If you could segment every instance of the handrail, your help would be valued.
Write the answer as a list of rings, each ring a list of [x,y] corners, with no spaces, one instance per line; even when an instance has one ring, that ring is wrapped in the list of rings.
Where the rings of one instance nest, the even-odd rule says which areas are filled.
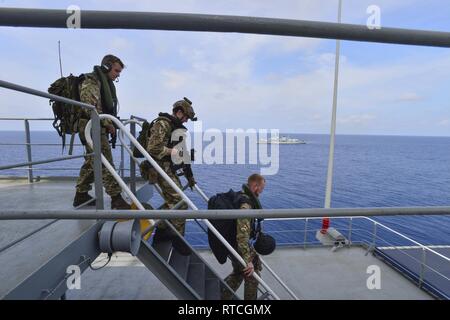
[[[183,199],[192,209],[196,210],[197,208],[192,202],[173,181],[160,167],[157,163],[138,142],[135,137],[132,136],[128,131],[124,130],[126,128],[116,117],[106,114],[99,115],[101,119],[108,119],[112,121],[126,134],[129,139],[152,165],[158,172],[166,181]],[[86,136],[87,140],[90,135],[90,125],[88,121],[85,131]]]
[[[261,263],[265,266],[265,267],[272,275],[286,290],[295,300],[299,300],[299,299],[293,292],[281,279],[267,264],[260,256]],[[124,141],[123,138],[123,132],[122,130],[120,136],[119,134],[119,139],[124,147],[130,155],[133,160],[139,165],[139,161],[133,156],[133,152],[131,150]],[[195,186],[194,184],[194,189],[198,192],[205,201],[207,203],[209,199],[199,186],[196,184]],[[129,123],[133,122],[137,124],[142,127],[141,121],[140,121],[132,119],[122,123],[125,125],[129,124]],[[161,193],[159,189],[157,190]]]
[[[26,118],[4,117],[0,117],[0,120],[11,121],[21,121],[25,120],[40,121],[51,121],[55,119],[51,118]]]
[[[132,159],[139,165],[140,162],[133,156],[133,152],[125,142],[124,139],[124,135],[123,130],[120,130],[120,132],[118,136],[121,144],[124,148],[129,154]],[[140,125],[142,128],[140,121],[133,119],[128,119],[130,120],[123,121],[123,125],[125,126],[131,123],[134,123]]]
[[[128,131],[124,130],[125,126],[116,118],[110,115],[102,114],[98,117],[105,119],[109,119],[115,123],[119,129],[125,133],[130,141],[144,156],[152,165],[156,170],[166,181],[182,198],[191,209],[197,211],[198,209],[195,205],[175,183],[161,168],[158,164],[139,143]],[[101,158],[102,163],[113,176],[122,188],[130,197],[140,210],[145,210],[145,209],[140,202],[123,181],[102,153]],[[246,262],[223,237],[217,230],[207,219],[202,222],[204,222],[207,226],[237,260],[242,266],[246,267]],[[266,283],[254,272],[253,276],[275,299],[280,300],[280,299]],[[90,137],[91,121],[86,124],[85,134],[88,144],[92,146],[92,138]],[[150,223],[155,223],[154,221],[150,220]]]
[[[34,143],[28,142],[30,139],[32,131],[30,131],[28,121],[53,121],[53,118],[40,118],[0,117],[0,121],[25,121],[25,133],[26,143],[0,143],[0,146],[10,147],[11,146],[26,146],[26,154],[29,161],[25,163],[20,163],[13,165],[0,166],[0,171],[8,169],[11,170],[22,170],[28,172],[28,182],[33,183],[34,181],[33,176],[33,172],[40,171],[50,171],[54,170],[63,171],[70,171],[79,170],[79,168],[37,168],[32,166],[36,165],[80,158],[94,155],[94,153],[71,157],[63,157],[37,161],[32,161],[32,155],[31,146],[38,146],[40,147],[45,146],[54,147],[58,146],[61,147],[61,143]],[[123,155],[121,154],[122,157],[121,162],[121,166],[119,170],[123,173],[125,171],[131,170],[123,167]],[[83,146],[83,144],[78,143],[74,143],[73,146]],[[130,121],[130,119],[120,119],[124,122]],[[115,145],[119,147],[123,147],[120,143]],[[20,168],[20,167],[28,166],[28,168]]]
[[[96,205],[96,209],[103,209],[103,196],[102,179],[101,156],[100,119],[95,106],[70,99],[23,86],[1,80],[0,81],[0,87],[33,95],[38,96],[52,100],[61,102],[66,104],[78,106],[89,110],[91,119],[90,118],[91,126],[94,121],[94,125],[92,128],[95,144],[92,149],[94,153],[94,161],[93,165],[95,189]],[[31,167],[30,165],[29,178],[30,183],[32,180]],[[31,162],[30,155],[28,151],[29,161],[27,162]],[[26,128],[27,128],[28,120],[25,120]]]
[[[260,255],[259,259],[264,266],[280,284],[295,300],[299,300],[299,299],[295,294],[283,281],[269,266],[262,258]],[[195,189],[205,201],[207,204],[209,200],[207,196],[200,187],[196,184],[194,187]]]
[[[34,161],[30,162],[16,164],[3,166],[0,166],[0,171],[3,170],[17,168],[32,165],[43,164],[61,161],[82,158],[86,156],[91,156],[94,154],[90,153],[86,155],[68,156],[50,159],[38,161]],[[25,169],[28,170],[30,169]]]
[[[432,249],[431,249],[424,245],[400,233],[387,226],[372,219],[368,217],[364,217],[368,220],[374,223],[375,224],[380,226],[397,235],[419,246],[423,249],[433,253],[442,258],[448,261],[450,261],[450,258],[447,257]]]
[[[334,219],[339,219],[358,218],[365,219],[386,229],[391,232],[392,232],[401,237],[434,254],[450,262],[450,258],[447,257],[432,249],[427,246],[422,244],[387,226],[370,218],[366,216],[336,216],[332,214],[331,217]],[[324,217],[299,217],[297,218],[281,218],[276,220],[303,220],[307,219],[312,220],[319,220]],[[337,209],[326,209],[332,212]],[[265,220],[275,220],[270,218],[269,218]],[[428,209],[425,207],[420,210]],[[420,209],[416,207],[415,209]],[[373,215],[376,216],[380,214]]]
[[[0,87],[1,87],[33,95],[38,96],[52,100],[58,101],[67,104],[74,105],[91,110],[96,112],[96,108],[94,106],[74,100],[59,96],[47,93],[37,90],[29,88],[19,85],[1,80],[0,81]]]
[[[174,13],[103,11],[80,10],[81,19],[79,28],[88,29],[121,29],[187,31],[225,32],[305,37],[399,44],[444,47],[450,47],[450,32],[404,29],[384,27],[378,30],[371,30],[365,25],[341,24],[326,22],[244,16],[200,14]],[[70,15],[66,10],[54,9],[4,8],[0,8],[0,26],[58,28],[68,28],[67,21]]]

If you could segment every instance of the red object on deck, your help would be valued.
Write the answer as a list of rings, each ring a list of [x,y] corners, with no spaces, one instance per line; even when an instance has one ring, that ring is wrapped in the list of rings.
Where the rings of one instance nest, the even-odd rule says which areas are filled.
[[[326,233],[328,228],[329,228],[330,223],[330,219],[328,218],[323,218],[322,223],[322,228],[321,233],[324,234]]]

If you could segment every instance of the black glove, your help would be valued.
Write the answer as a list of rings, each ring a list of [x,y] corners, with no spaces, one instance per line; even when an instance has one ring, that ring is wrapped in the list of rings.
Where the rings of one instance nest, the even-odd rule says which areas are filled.
[[[188,185],[191,189],[192,191],[193,189],[193,188],[196,184],[195,178],[192,176],[188,177],[187,176]]]

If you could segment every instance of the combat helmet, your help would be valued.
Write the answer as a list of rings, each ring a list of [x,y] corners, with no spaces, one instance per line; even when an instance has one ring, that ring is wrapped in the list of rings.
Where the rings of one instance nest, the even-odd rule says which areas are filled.
[[[173,110],[178,109],[176,108],[181,108],[185,115],[192,121],[197,121],[197,117],[195,117],[195,113],[193,107],[192,108],[192,103],[188,98],[184,97],[183,100],[176,101],[173,105]]]
[[[268,255],[272,253],[275,249],[276,247],[276,243],[275,239],[271,236],[262,232],[259,232],[256,240],[254,244],[254,248],[256,252],[262,255]]]

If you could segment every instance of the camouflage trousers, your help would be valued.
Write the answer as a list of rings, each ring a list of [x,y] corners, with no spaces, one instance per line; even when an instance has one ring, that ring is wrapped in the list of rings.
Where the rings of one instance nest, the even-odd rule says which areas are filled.
[[[79,177],[77,180],[76,191],[80,193],[85,193],[92,189],[92,184],[94,181],[94,169],[93,171],[94,157],[92,156],[86,156],[83,164],[80,170]],[[122,190],[120,186],[109,171],[102,165],[102,177],[103,185],[108,195],[113,196],[120,194]],[[113,167],[114,167],[112,154],[107,135],[104,128],[102,128],[101,141],[101,151],[102,153]],[[85,146],[85,150],[86,154],[94,152],[86,143]],[[79,135],[81,141],[85,141],[84,136],[84,128]]]
[[[234,259],[232,259],[233,270],[231,274],[224,279],[224,280],[235,293],[241,285],[244,280],[244,300],[257,300],[258,286],[258,281],[252,276],[245,278],[243,271],[244,267],[240,263]],[[262,266],[258,255],[256,255],[252,262],[254,266],[254,272],[259,276],[262,270]],[[222,290],[222,300],[231,300],[233,293],[226,289]]]
[[[158,174],[157,182],[162,190],[162,195],[165,201],[163,209],[170,209],[183,199],[169,184],[162,176]],[[164,171],[181,190],[182,188],[179,178],[172,170],[169,162],[161,162],[163,163],[158,163]],[[172,219],[168,221],[176,228],[176,230],[182,235],[184,235],[185,227],[185,219]],[[188,209],[187,203],[184,203],[177,209],[184,210]],[[167,227],[166,225],[162,224],[159,227],[163,229]]]

